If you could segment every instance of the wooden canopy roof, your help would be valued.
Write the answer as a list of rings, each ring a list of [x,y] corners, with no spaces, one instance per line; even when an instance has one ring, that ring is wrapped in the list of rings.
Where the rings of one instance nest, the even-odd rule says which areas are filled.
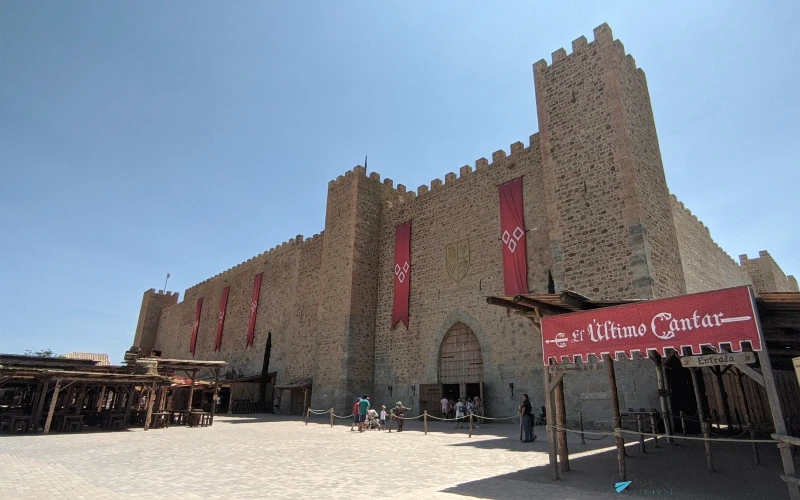
[[[761,323],[762,332],[766,341],[773,364],[791,365],[791,358],[800,356],[800,293],[790,292],[761,293],[755,300]],[[643,300],[593,300],[571,291],[566,291],[559,294],[548,294],[538,295],[528,294],[512,296],[491,296],[486,298],[488,304],[500,306],[514,311],[515,315],[531,318],[536,321],[541,317],[606,307],[610,307],[639,302]]]

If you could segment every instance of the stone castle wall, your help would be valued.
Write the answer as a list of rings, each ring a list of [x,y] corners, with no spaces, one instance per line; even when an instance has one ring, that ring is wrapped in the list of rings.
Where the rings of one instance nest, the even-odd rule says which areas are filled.
[[[795,277],[785,275],[781,269],[772,257],[766,250],[761,250],[758,258],[748,259],[746,254],[740,255],[740,262],[742,267],[751,278],[756,293],[775,292],[798,292],[798,283]]]
[[[671,197],[672,214],[678,238],[681,260],[685,276],[687,293],[694,293],[751,284],[750,276],[718,245],[713,241],[709,229],[674,196]]]
[[[540,133],[531,136],[527,146],[518,142],[474,163],[411,191],[359,166],[329,183],[324,233],[306,241],[299,237],[186,290],[183,302],[177,304],[177,296],[145,292],[135,343],[144,347],[152,345],[166,357],[187,358],[197,298],[204,298],[195,359],[226,360],[230,367],[247,375],[260,373],[267,332],[274,334],[270,370],[278,373],[277,385],[313,379],[311,406],[348,414],[354,398],[368,392],[376,404],[399,401],[418,410],[420,384],[437,384],[441,343],[448,329],[459,320],[473,330],[482,349],[486,411],[492,417],[515,413],[520,394],[529,393],[536,408],[543,405],[541,335],[529,320],[485,303],[487,296],[504,295],[498,185],[522,175],[530,293],[547,293],[551,277],[556,291],[571,290],[595,299],[650,299],[753,282],[764,289],[797,286],[766,254],[739,267],[712,241],[708,230],[670,194],[666,184],[646,78],[605,24],[595,29],[593,42],[581,37],[573,42],[571,55],[562,48],[552,54],[552,65],[540,60],[533,66]],[[569,376],[564,385],[570,420],[581,410],[587,422],[609,420],[611,398],[605,373]],[[395,227],[411,220],[411,268],[410,325],[392,328]],[[622,408],[658,408],[654,367],[647,359],[617,363],[617,378]],[[468,240],[470,265],[461,280],[447,275],[446,245]],[[254,275],[264,271],[254,347],[246,348],[245,340]],[[221,352],[213,351],[223,287],[231,286]]]

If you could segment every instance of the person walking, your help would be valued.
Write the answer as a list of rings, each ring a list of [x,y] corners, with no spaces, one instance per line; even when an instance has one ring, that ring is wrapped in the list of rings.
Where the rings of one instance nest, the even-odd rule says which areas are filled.
[[[444,419],[448,417],[449,403],[449,399],[445,396],[444,395],[442,399],[440,402],[442,417]]]
[[[474,396],[474,405],[473,405],[477,423],[476,428],[480,428],[483,421],[480,417],[484,416],[483,415],[483,408],[481,400],[478,396]]]
[[[380,423],[381,431],[385,430],[386,428],[386,420],[387,414],[385,405],[381,405],[380,418]]]
[[[459,423],[462,429],[464,426],[464,420],[466,409],[466,407],[463,402],[463,399],[459,399],[455,405],[455,413],[456,423],[455,428],[459,428]]]
[[[411,409],[404,407],[401,401],[397,401],[395,408],[392,409],[392,412],[397,422],[397,432],[402,432],[404,425],[404,411]]]
[[[364,430],[367,412],[370,406],[370,402],[365,394],[361,399],[359,403],[359,432],[363,432]]]
[[[532,433],[532,406],[530,402],[528,394],[522,394],[522,404],[520,408],[520,412],[522,421],[522,425],[523,437],[522,442],[525,443],[533,442],[536,438]]]
[[[362,398],[357,398],[354,405],[352,410],[353,414],[353,421],[351,424],[351,429],[349,430],[353,431],[355,426],[359,424],[359,406],[361,399]]]

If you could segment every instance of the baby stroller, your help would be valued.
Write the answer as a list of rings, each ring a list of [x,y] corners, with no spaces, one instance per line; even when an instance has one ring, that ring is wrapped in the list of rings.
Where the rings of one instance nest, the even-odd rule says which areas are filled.
[[[540,425],[546,425],[546,407],[542,406],[541,408],[542,412],[539,416],[535,416],[533,421],[533,425],[535,426]]]
[[[366,417],[364,424],[366,430],[380,430],[380,424],[377,412],[373,410],[369,410]]]

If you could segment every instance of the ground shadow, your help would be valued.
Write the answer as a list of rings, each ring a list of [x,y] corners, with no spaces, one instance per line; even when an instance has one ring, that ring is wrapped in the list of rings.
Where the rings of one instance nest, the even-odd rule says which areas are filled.
[[[777,447],[770,445],[761,445],[761,465],[755,465],[750,445],[738,443],[713,444],[713,454],[716,472],[710,474],[707,469],[703,445],[699,441],[672,445],[663,444],[656,449],[650,441],[647,447],[648,452],[643,454],[636,445],[626,447],[627,480],[633,481],[620,495],[631,497],[653,497],[723,500],[766,499],[788,498],[787,488],[779,476],[782,470]],[[571,444],[570,472],[564,473],[558,482],[553,477],[553,471],[549,464],[536,466],[500,476],[460,484],[441,491],[476,498],[505,498],[498,495],[498,491],[527,491],[548,485],[563,487],[586,493],[586,499],[595,494],[615,494],[614,486],[619,480],[615,448],[587,450],[587,446]],[[509,487],[510,482],[516,483],[516,487]]]

